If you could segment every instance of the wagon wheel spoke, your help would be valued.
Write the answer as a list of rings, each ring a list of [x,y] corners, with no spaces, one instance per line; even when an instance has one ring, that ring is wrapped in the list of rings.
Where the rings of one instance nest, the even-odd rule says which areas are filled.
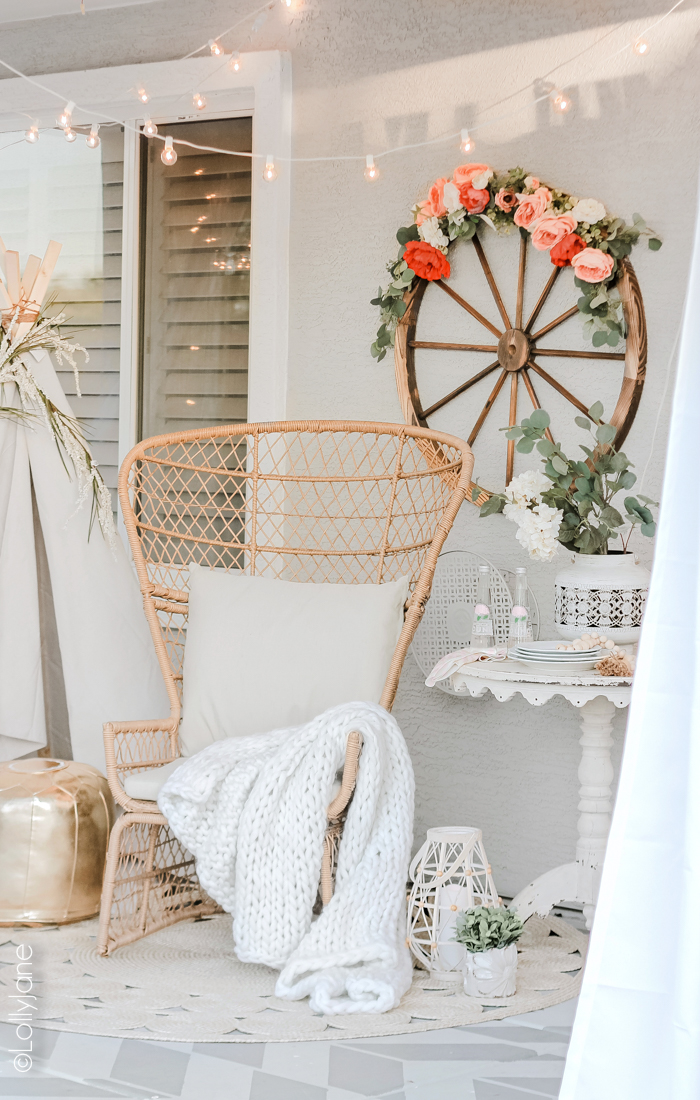
[[[509,412],[509,427],[514,427],[517,422],[517,404],[518,372],[512,372],[511,377],[510,409]],[[510,484],[513,476],[513,472],[515,441],[514,439],[508,439],[507,444],[506,486]]]
[[[516,307],[516,313],[515,328],[522,330],[523,324],[523,308],[524,286],[527,251],[528,242],[526,237],[521,236],[519,262]]]
[[[435,284],[451,297],[476,319],[498,338],[503,334],[480,313],[455,291],[441,280],[436,280]]]
[[[484,252],[483,247],[477,236],[475,234],[472,240],[473,244],[495,301],[504,324],[507,330],[511,328],[510,320],[493,275]]]
[[[508,373],[504,368],[476,422],[468,439],[468,443],[471,448],[489,412],[502,388]]]
[[[577,304],[575,305],[537,332],[532,335],[531,339],[536,340],[579,312]]]
[[[425,418],[438,410],[468,389],[490,373],[500,365],[497,359],[487,367],[428,408],[424,411],[423,416]]]
[[[588,408],[581,402],[547,372],[533,361],[529,360],[527,365],[538,374],[580,411],[588,416]]]
[[[524,383],[534,408],[536,410],[542,409],[527,368],[526,367],[522,369],[522,374]],[[545,431],[545,435],[550,442],[554,444],[554,439],[550,429],[548,427]]]
[[[624,353],[600,352],[595,352],[560,349],[546,349],[531,347],[531,354],[534,356],[555,356],[567,358],[580,358],[591,359],[614,360],[624,361],[626,357]]]
[[[532,312],[528,320],[524,330],[528,334],[532,327],[548,297],[556,281],[562,270],[560,267],[554,267],[552,272]]]
[[[497,345],[485,345],[454,343],[427,341],[409,341],[409,347],[417,348],[475,351],[482,352],[489,352],[494,353],[498,351]]]

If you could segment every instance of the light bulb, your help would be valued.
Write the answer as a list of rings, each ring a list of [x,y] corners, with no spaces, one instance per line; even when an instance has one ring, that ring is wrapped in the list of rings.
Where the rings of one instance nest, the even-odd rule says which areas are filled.
[[[145,104],[149,102],[150,96],[147,92],[142,86],[137,89],[137,94],[140,101]]]
[[[263,179],[267,181],[272,181],[277,178],[278,172],[274,162],[274,158],[272,154],[268,154],[263,172]]]
[[[93,122],[89,135],[86,139],[86,143],[89,148],[97,148],[100,144],[100,139],[98,135],[99,129],[99,124]]]
[[[572,105],[571,99],[564,93],[558,89],[553,89],[550,93],[550,97],[554,110],[558,113],[565,113],[569,111]]]
[[[230,63],[230,67],[233,71],[238,72],[241,66],[240,55],[238,51],[235,51],[231,57]]]
[[[25,133],[25,140],[29,143],[36,143],[39,139],[39,134],[38,129],[36,125],[32,125]]]
[[[645,38],[641,37],[636,40],[633,44],[633,49],[635,53],[641,56],[645,55],[650,50],[650,44]]]
[[[58,125],[63,128],[66,129],[70,128],[72,121],[72,113],[75,108],[75,104],[73,101],[69,101],[58,118]]]
[[[460,136],[460,148],[463,153],[467,154],[473,151],[475,147],[475,143],[471,138],[467,129],[462,129]]]
[[[374,162],[373,156],[367,154],[366,161],[366,166],[364,170],[364,179],[369,182],[372,182],[380,178],[380,172]]]
[[[195,93],[193,97],[193,105],[196,109],[201,110],[205,109],[207,105],[207,101],[205,97],[200,93]]]
[[[174,149],[172,136],[165,137],[165,143],[164,148],[161,154],[161,160],[164,165],[171,166],[175,164],[177,160],[177,153]]]
[[[208,43],[212,56],[219,56],[223,53],[223,49],[218,41],[210,39]]]
[[[283,7],[290,8],[292,5],[292,0],[281,0]]]
[[[156,124],[149,118],[144,120],[142,132],[148,136],[156,136],[158,133],[158,129]]]
[[[70,143],[74,142],[77,136],[76,132],[69,127],[64,130],[64,135],[66,140]]]

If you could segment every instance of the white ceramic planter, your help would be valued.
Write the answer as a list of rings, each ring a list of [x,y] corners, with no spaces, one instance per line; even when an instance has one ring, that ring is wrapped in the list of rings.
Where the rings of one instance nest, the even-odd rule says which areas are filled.
[[[516,991],[516,977],[518,956],[516,943],[512,943],[508,946],[477,953],[466,952],[464,968],[464,991],[468,996],[498,998],[512,996]]]
[[[572,554],[570,564],[560,571],[555,578],[555,602],[554,621],[558,634],[567,639],[575,639],[588,630],[595,630],[622,644],[636,642],[639,638],[650,578],[650,572],[637,562],[633,554],[612,554],[603,555]]]

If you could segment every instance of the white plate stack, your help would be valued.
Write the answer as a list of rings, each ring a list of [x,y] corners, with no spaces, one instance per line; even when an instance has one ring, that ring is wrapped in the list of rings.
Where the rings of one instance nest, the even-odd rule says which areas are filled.
[[[609,653],[604,647],[595,646],[590,649],[572,651],[557,648],[568,643],[560,641],[538,641],[519,643],[509,651],[509,657],[534,671],[576,675],[593,671],[596,664]]]

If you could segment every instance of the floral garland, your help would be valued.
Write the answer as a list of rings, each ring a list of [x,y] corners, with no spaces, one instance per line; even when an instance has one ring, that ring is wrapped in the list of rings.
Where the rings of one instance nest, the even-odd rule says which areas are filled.
[[[613,215],[596,199],[579,199],[559,189],[550,188],[519,167],[500,174],[485,164],[465,164],[456,168],[451,179],[440,178],[431,186],[428,198],[413,208],[413,224],[396,232],[400,247],[397,259],[386,267],[393,279],[385,291],[380,288],[372,303],[381,309],[381,324],[370,352],[379,362],[394,343],[395,328],[407,309],[403,296],[417,278],[430,281],[449,278],[450,264],[447,255],[450,245],[458,240],[470,240],[483,225],[500,234],[511,232],[514,226],[540,251],[548,251],[553,266],[574,268],[574,283],[583,292],[577,303],[584,320],[584,331],[596,348],[606,344],[615,348],[626,334],[622,303],[616,285],[621,260],[628,255],[642,236],[647,236],[649,249],[658,250],[663,243],[636,212],[631,225]]]
[[[94,461],[77,420],[60,410],[38,384],[27,362],[28,356],[41,350],[54,353],[59,365],[66,361],[75,375],[77,395],[81,397],[75,353],[80,352],[89,360],[88,352],[77,343],[70,343],[61,336],[60,327],[66,318],[64,314],[50,317],[39,314],[30,326],[20,322],[21,308],[19,304],[10,316],[3,318],[2,337],[0,341],[0,393],[4,384],[15,383],[20,399],[20,406],[0,406],[0,416],[26,422],[35,418],[37,408],[56,444],[62,461],[69,460],[75,472],[78,485],[78,509],[91,494],[90,532],[96,517],[109,544],[114,547],[116,538],[110,493]]]

